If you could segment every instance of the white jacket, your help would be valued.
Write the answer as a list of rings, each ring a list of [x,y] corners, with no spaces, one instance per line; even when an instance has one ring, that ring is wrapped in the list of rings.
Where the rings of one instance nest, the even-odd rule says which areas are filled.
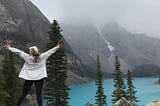
[[[47,77],[46,65],[46,61],[50,55],[56,52],[59,48],[59,46],[57,46],[41,54],[40,55],[40,59],[39,57],[38,62],[34,62],[34,58],[28,54],[18,49],[11,47],[8,49],[12,52],[16,53],[22,58],[26,61],[25,62],[20,72],[19,77],[24,79],[27,80],[39,80],[43,78]]]

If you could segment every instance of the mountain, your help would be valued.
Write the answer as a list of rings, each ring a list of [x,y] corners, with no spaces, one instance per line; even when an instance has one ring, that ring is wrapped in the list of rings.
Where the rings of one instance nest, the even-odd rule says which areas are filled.
[[[13,45],[18,48],[26,51],[27,52],[28,52],[28,48],[33,45],[37,45],[40,49],[41,52],[45,51],[46,44],[48,41],[48,33],[51,24],[50,23],[46,17],[41,13],[37,7],[32,4],[33,3],[28,0],[0,0],[0,25],[1,23],[0,30],[0,45],[4,45],[5,42],[6,44],[6,40],[9,40],[12,44]],[[85,82],[85,80],[82,80],[84,75],[83,72],[83,65],[81,61],[74,53],[64,38],[64,42],[66,47],[68,58],[69,65],[68,66],[70,72],[69,73],[68,83],[70,84],[82,82]],[[3,55],[3,46],[1,46],[0,51],[0,55]],[[77,77],[72,77],[74,76],[79,76]],[[72,80],[76,80],[77,81],[72,81]]]
[[[78,82],[84,82],[87,80],[80,80],[84,78],[82,77],[89,78],[95,78],[96,62],[96,58],[99,53],[102,66],[104,77],[111,77],[114,70],[114,58],[116,54],[120,57],[121,66],[121,70],[125,73],[128,69],[133,70],[138,66],[142,66],[142,68],[144,64],[152,64],[159,67],[160,65],[160,39],[156,38],[149,37],[143,34],[138,34],[132,33],[128,31],[116,23],[110,23],[103,26],[97,26],[90,24],[85,24],[78,25],[80,24],[64,24],[60,26],[62,26],[65,42],[68,57],[68,66],[70,71],[69,74],[70,79],[68,81],[74,82],[75,78],[77,78]],[[33,5],[30,1],[26,0],[0,0],[0,24],[1,22],[0,31],[0,46],[4,44],[7,39],[11,40],[18,48],[24,50],[28,51],[28,47],[33,45],[37,45],[40,49],[41,52],[45,51],[45,45],[48,40],[48,36],[47,32],[49,31],[50,23],[46,17],[39,11],[37,7]],[[0,54],[3,55],[3,50],[2,46],[1,46],[0,50]]]
[[[47,37],[46,37],[48,29],[49,29],[50,22],[47,19],[30,1],[26,0],[0,0],[0,21],[1,27],[0,25],[1,40],[9,39],[13,39],[15,41],[25,43],[32,42],[33,44],[37,44],[43,47],[44,47],[44,45],[40,45],[42,41],[43,42],[45,43],[47,41]],[[1,42],[3,42],[2,40]]]
[[[132,76],[135,77],[159,77],[160,75],[160,67],[156,65],[152,64],[142,64],[144,65],[136,66],[135,68],[132,72]]]
[[[114,58],[117,54],[120,58],[121,66],[121,70],[125,73],[129,70],[133,70],[135,67],[146,64],[153,64],[156,66],[160,66],[160,39],[147,36],[144,34],[140,34],[132,33],[128,31],[116,23],[114,22],[112,23],[107,24],[104,26],[96,26],[91,24],[75,25],[71,24],[67,24],[63,25],[63,29],[65,34],[65,38],[77,56],[81,59],[83,64],[85,64],[85,70],[89,73],[87,74],[91,76],[94,75],[96,68],[96,55],[99,53],[103,71],[106,75],[109,75],[109,73],[113,73],[114,69]]]

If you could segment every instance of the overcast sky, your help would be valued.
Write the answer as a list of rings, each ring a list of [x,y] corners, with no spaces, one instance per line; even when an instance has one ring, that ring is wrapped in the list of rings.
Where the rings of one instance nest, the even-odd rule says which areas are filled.
[[[132,32],[144,33],[149,35],[152,36],[156,36],[160,37],[160,0],[29,0],[31,1],[38,7],[47,18],[51,21],[54,19],[58,20],[61,23],[70,23],[68,22],[75,23],[80,23],[89,22],[93,23],[97,25],[101,25],[105,23],[115,21],[117,22],[128,30]]]

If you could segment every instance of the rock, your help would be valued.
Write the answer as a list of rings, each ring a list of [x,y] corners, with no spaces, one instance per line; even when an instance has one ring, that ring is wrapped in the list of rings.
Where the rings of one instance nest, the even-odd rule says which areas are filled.
[[[145,105],[146,106],[160,106],[160,101],[156,100],[158,101],[154,101]]]
[[[123,97],[114,104],[112,105],[115,106],[139,106],[134,103],[132,103],[128,101]]]
[[[85,106],[94,106],[94,105],[88,102],[88,103],[85,104]]]
[[[47,34],[50,24],[50,23],[46,17],[38,10],[36,6],[32,4],[29,0],[0,0],[0,25],[1,23],[0,29],[0,33],[2,33],[0,36],[0,37],[2,40],[6,37],[12,40],[19,42],[23,41],[23,43],[34,42],[36,45],[44,47],[45,46],[40,43],[46,43],[47,39]]]

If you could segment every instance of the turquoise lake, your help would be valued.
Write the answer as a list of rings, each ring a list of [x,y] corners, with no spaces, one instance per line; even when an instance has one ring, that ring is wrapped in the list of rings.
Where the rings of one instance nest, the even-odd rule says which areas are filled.
[[[136,91],[137,91],[136,95],[140,101],[138,104],[140,106],[142,106],[152,101],[159,100],[160,100],[160,85],[154,84],[160,79],[158,78],[134,78],[134,83],[133,81]],[[95,82],[94,81],[84,84],[70,86],[70,90],[71,89],[69,92],[70,98],[69,102],[70,106],[83,106],[88,102],[92,103],[93,105],[95,102],[95,94],[97,87],[96,89]],[[104,91],[107,97],[107,104],[108,106],[112,106],[111,101],[112,97],[111,96],[114,89],[113,84],[113,79],[105,79],[107,80],[104,80],[103,88],[104,86]]]

